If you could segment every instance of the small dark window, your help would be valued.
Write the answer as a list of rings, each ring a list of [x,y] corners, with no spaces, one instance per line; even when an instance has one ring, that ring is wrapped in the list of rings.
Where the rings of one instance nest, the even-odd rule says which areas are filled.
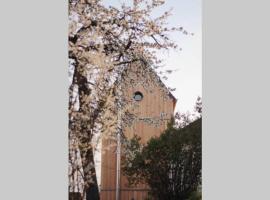
[[[134,93],[134,97],[133,97],[135,101],[141,101],[143,98],[143,94],[140,92],[138,91]]]

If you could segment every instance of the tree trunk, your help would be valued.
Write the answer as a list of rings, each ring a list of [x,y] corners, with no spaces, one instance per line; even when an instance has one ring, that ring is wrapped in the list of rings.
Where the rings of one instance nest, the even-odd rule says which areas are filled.
[[[84,197],[86,194],[86,199],[93,200],[99,200],[99,194],[95,167],[93,151],[91,144],[92,136],[93,138],[92,129],[94,128],[95,120],[97,116],[90,111],[89,103],[85,101],[85,97],[90,95],[91,91],[88,86],[87,77],[84,76],[79,68],[80,67],[82,68],[83,66],[79,66],[78,63],[75,66],[73,80],[73,84],[76,84],[78,86],[79,104],[79,108],[78,113],[81,113],[82,116],[90,114],[90,118],[86,121],[83,119],[77,119],[77,126],[79,126],[80,133],[76,136],[79,141],[79,148],[82,160],[82,167],[84,175],[84,182],[86,186],[84,189]],[[78,196],[77,193],[70,193],[70,200],[77,200]],[[80,196],[80,200],[83,198]],[[71,119],[69,119],[71,124]],[[96,113],[98,112],[93,112]]]

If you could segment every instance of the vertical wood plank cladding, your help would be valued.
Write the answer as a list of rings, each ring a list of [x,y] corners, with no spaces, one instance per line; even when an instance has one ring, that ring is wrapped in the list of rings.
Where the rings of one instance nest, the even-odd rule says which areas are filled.
[[[152,137],[160,135],[162,131],[166,128],[167,123],[174,112],[174,100],[166,94],[163,88],[153,79],[146,89],[141,83],[146,79],[152,76],[145,74],[140,74],[136,74],[135,78],[138,84],[131,85],[128,78],[123,84],[129,87],[123,91],[123,95],[126,99],[130,100],[130,105],[137,105],[138,107],[134,109],[134,113],[138,118],[131,126],[124,129],[124,133],[127,138],[132,138],[136,134],[141,137],[141,141],[145,143]],[[115,200],[116,178],[116,159],[115,148],[111,148],[110,150],[103,150],[102,158],[101,175],[101,200]],[[128,186],[128,179],[121,174],[120,183],[121,190],[120,194],[121,200],[130,200],[134,197],[134,200],[144,200],[147,196],[148,186],[144,184],[139,184],[135,187]],[[166,120],[160,122],[156,125],[147,123],[141,119],[157,119],[161,117],[161,113],[165,113]],[[142,101],[136,103],[133,99],[133,96],[136,91],[140,91],[143,95]],[[105,149],[108,144],[108,139],[102,139],[102,149]],[[116,141],[109,141],[112,142]]]

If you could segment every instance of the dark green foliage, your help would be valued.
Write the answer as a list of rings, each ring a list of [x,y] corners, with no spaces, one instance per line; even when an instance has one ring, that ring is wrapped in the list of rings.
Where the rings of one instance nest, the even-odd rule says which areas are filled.
[[[143,148],[140,144],[140,139],[137,137],[133,138],[126,147],[127,148],[127,152],[123,166],[123,171],[128,178],[131,184],[137,184],[138,182],[142,182],[146,183],[150,186],[153,199],[164,200],[185,200],[190,198],[198,188],[201,182],[201,126],[202,120],[200,118],[183,128],[174,128],[172,123],[168,125],[168,129],[157,138],[152,138]],[[191,199],[200,199],[195,197]]]
[[[187,200],[202,200],[202,195],[201,191],[197,190],[199,191],[195,191],[191,193],[191,194]]]

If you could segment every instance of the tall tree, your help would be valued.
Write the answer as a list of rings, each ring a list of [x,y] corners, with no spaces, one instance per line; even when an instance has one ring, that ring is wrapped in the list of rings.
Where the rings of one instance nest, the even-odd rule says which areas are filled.
[[[69,0],[69,55],[70,63],[69,112],[69,131],[70,149],[69,153],[70,171],[70,179],[72,180],[75,173],[80,173],[83,180],[81,200],[86,195],[87,200],[91,197],[91,192],[97,188],[97,184],[94,161],[93,148],[93,138],[96,133],[101,130],[100,127],[108,132],[114,132],[118,129],[116,121],[117,115],[111,115],[117,112],[116,103],[117,84],[115,84],[120,78],[127,66],[135,62],[150,66],[157,70],[162,61],[156,55],[157,50],[163,49],[178,48],[169,38],[168,35],[171,31],[181,31],[187,33],[182,27],[176,28],[168,28],[165,22],[171,12],[166,12],[158,18],[151,18],[151,12],[163,4],[164,0],[133,0],[133,5],[128,5],[122,4],[121,8],[109,7],[104,6],[101,0]],[[70,191],[74,191],[75,186],[76,180],[70,181]],[[81,163],[81,168],[77,161],[79,159]]]

